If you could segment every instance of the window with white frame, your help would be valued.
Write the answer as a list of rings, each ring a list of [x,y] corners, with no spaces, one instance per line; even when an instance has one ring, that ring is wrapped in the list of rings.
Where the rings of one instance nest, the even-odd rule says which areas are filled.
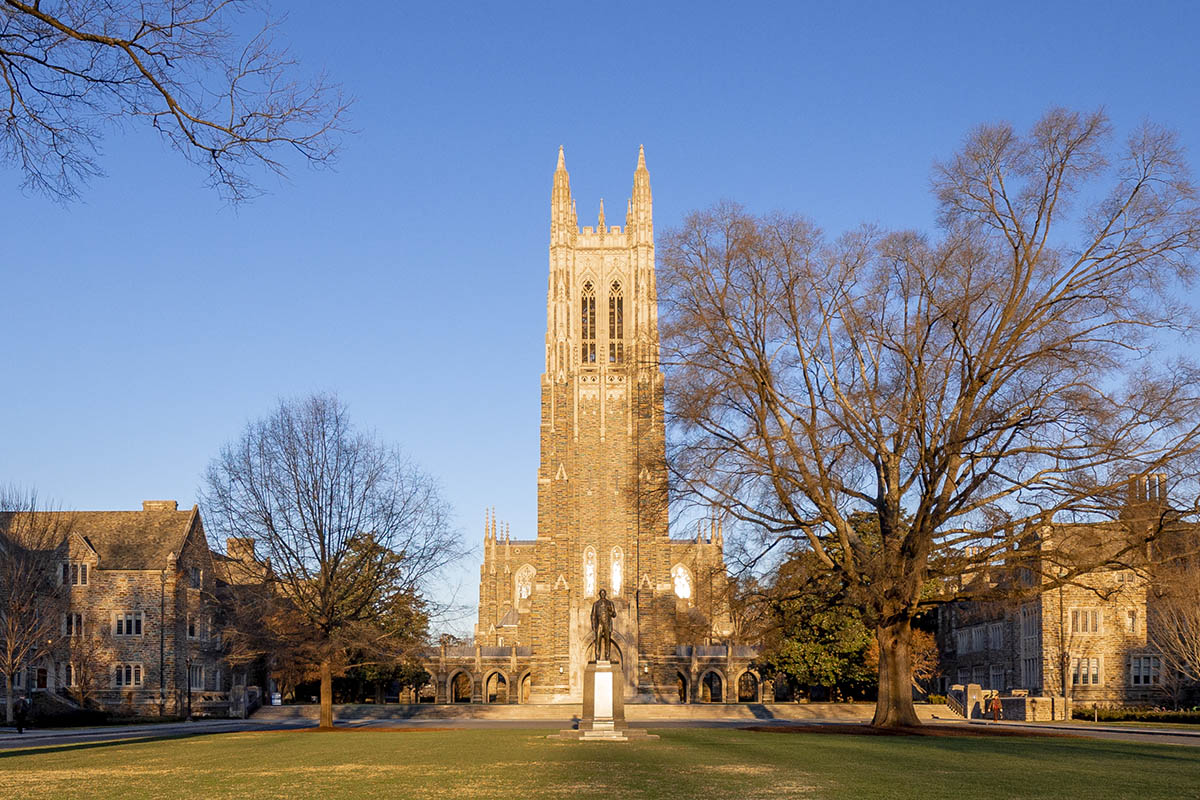
[[[959,653],[964,653],[969,652],[970,637],[968,630],[960,630],[955,631],[956,651]]]
[[[125,688],[142,686],[143,682],[143,674],[142,665],[137,663],[124,663],[115,665],[115,679],[114,683],[117,688]]]
[[[1100,685],[1101,681],[1100,670],[1100,658],[1071,658],[1071,673],[1073,685]]]
[[[204,687],[203,679],[204,675],[204,668],[200,665],[191,665],[189,668],[189,688],[193,690],[202,690]]]
[[[113,630],[115,636],[141,636],[143,632],[143,616],[141,611],[126,611],[122,612],[117,612],[114,617],[114,626]]]
[[[983,686],[986,678],[986,667],[983,665],[975,665],[972,669],[972,682],[981,686]]]
[[[1160,683],[1161,663],[1159,656],[1147,655],[1135,655],[1130,658],[1129,677],[1129,684],[1135,686],[1152,686]]]
[[[1075,634],[1093,634],[1101,632],[1101,610],[1097,608],[1072,608],[1070,612],[1070,633]]]
[[[89,584],[88,565],[86,562],[63,562],[61,580],[62,585],[85,586]]]
[[[975,626],[970,629],[971,637],[971,650],[975,652],[982,651],[984,648],[985,630],[984,626]]]
[[[970,669],[961,666],[957,671],[957,675],[958,683],[964,685],[970,682]]]
[[[69,612],[63,615],[63,634],[69,637],[82,636],[84,632],[83,627],[83,617],[81,613],[77,612]]]
[[[1003,627],[1002,623],[993,623],[988,626],[988,648],[994,650],[999,650],[1003,648]]]
[[[1001,691],[1005,688],[1004,683],[1004,667],[992,664],[989,669],[989,688],[993,690]]]

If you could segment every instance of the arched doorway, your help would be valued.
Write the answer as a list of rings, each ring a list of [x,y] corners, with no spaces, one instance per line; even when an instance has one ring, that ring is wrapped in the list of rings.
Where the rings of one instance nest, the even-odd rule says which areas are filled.
[[[472,698],[472,693],[473,683],[469,674],[465,672],[458,672],[451,679],[450,684],[449,699],[451,703],[470,703]]]
[[[484,696],[484,702],[506,704],[508,703],[508,683],[506,678],[502,672],[494,672],[486,678]]]
[[[759,702],[759,682],[757,676],[750,671],[746,671],[739,677],[737,685],[738,698],[738,702],[752,703]]]
[[[719,703],[723,702],[723,681],[721,676],[715,671],[709,671],[702,677],[701,684],[701,701],[706,702]]]
[[[679,703],[684,704],[689,703],[688,684],[686,677],[681,673],[677,673],[676,683]]]
[[[526,673],[520,681],[519,695],[519,703],[525,704],[530,702],[532,686],[532,677],[531,673]]]

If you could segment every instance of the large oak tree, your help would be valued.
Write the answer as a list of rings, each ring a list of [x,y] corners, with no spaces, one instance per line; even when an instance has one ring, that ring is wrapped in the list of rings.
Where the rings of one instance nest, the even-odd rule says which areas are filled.
[[[1090,551],[1076,547],[1055,557],[1055,537],[1038,536],[1048,521],[1118,518],[1128,475],[1162,471],[1179,487],[1198,444],[1200,373],[1172,347],[1177,335],[1193,331],[1193,311],[1177,290],[1192,280],[1200,235],[1198,196],[1174,134],[1147,124],[1116,144],[1104,114],[1052,110],[1022,135],[1007,124],[981,125],[933,174],[940,226],[935,234],[862,228],[832,241],[804,217],[780,215],[756,216],[731,203],[693,214],[659,247],[672,469],[681,489],[761,531],[765,544],[799,540],[860,599],[879,646],[876,726],[917,725],[910,689],[912,621],[924,605],[955,597],[963,575],[1012,556],[1014,543],[1040,541],[1040,581],[1062,581],[1105,564],[1086,563]],[[854,511],[875,515],[880,536],[865,540],[850,521]],[[1127,549],[1096,556],[1111,566],[1140,546],[1133,540]]]

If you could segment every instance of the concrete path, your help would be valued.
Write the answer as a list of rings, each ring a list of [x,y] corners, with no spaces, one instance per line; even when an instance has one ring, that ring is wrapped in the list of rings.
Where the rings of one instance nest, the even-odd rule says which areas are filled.
[[[1089,738],[1156,744],[1171,744],[1200,747],[1200,726],[1195,730],[1149,727],[1119,726],[1108,726],[1067,722],[1047,723],[1027,723],[1012,721],[971,720],[969,724],[1000,727],[1023,730],[1062,733]]]
[[[59,729],[30,729],[20,736],[12,729],[0,729],[0,751],[39,747],[74,746],[113,741],[126,741],[250,731],[295,730],[316,727],[315,706],[286,706],[262,709],[250,720],[204,720],[189,722]],[[365,715],[358,706],[340,706],[335,708],[338,726],[349,728],[479,729],[516,730],[570,728],[577,719],[577,706],[498,706],[420,707],[421,714],[400,706],[366,707],[371,713]],[[752,725],[777,727],[859,724],[869,721],[868,704],[818,704],[807,705],[771,704],[769,715],[748,705],[740,706],[714,704],[703,706],[626,706],[629,725],[638,728],[740,728]],[[932,713],[938,707],[928,707],[921,719],[932,725],[992,725],[1031,731],[1063,733],[1081,737],[1143,743],[1200,746],[1200,726],[1196,731],[1159,728],[1110,727],[1080,724],[967,721],[945,712]]]

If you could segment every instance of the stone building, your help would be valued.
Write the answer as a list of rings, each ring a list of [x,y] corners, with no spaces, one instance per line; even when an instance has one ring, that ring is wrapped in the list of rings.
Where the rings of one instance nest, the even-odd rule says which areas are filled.
[[[727,582],[720,524],[709,521],[688,539],[672,539],[668,531],[663,410],[663,374],[660,368],[651,187],[644,154],[640,149],[624,225],[607,225],[602,200],[596,225],[580,227],[561,148],[552,186],[544,373],[541,377],[540,465],[537,474],[537,532],[517,539],[491,515],[486,519],[478,621],[473,645],[443,647],[429,663],[438,699],[448,701],[579,702],[583,672],[591,654],[590,607],[604,588],[617,607],[613,638],[623,674],[627,701],[729,700],[761,698],[758,676],[749,668],[754,649],[724,644],[730,625],[721,600]]]
[[[999,569],[979,572],[972,580],[990,582],[1006,600],[962,602],[943,607],[939,614],[939,637],[944,684],[974,684],[1006,694],[1026,691],[1032,696],[1058,696],[1086,706],[1165,704],[1181,687],[1172,685],[1148,636],[1147,619],[1154,609],[1156,577],[1173,568],[1174,553],[1182,541],[1197,534],[1192,526],[1171,526],[1147,546],[1145,527],[1170,515],[1162,476],[1134,478],[1124,512],[1116,523],[1046,525],[1036,540],[1023,543]],[[1051,579],[1073,552],[1086,552],[1091,563],[1107,562],[1103,567],[1063,582]],[[1054,556],[1058,564],[1050,563],[1044,554],[1052,551],[1068,557]],[[1033,591],[1037,575],[1047,588]]]
[[[175,501],[145,501],[141,511],[94,511],[63,514],[65,539],[57,552],[58,577],[67,597],[61,609],[61,635],[17,677],[17,690],[50,694],[69,703],[82,701],[114,712],[143,714],[228,713],[230,674],[220,657],[213,563],[198,509],[179,510]]]

